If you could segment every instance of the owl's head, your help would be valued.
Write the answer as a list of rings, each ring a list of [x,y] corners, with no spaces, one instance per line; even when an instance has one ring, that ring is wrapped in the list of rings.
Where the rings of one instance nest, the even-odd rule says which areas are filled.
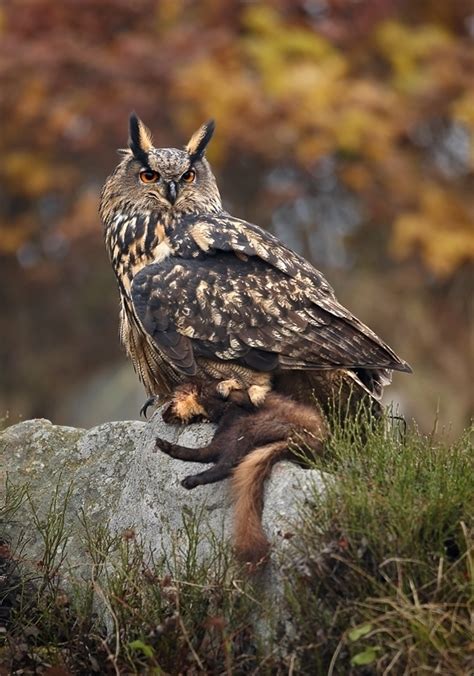
[[[210,213],[220,211],[222,207],[221,199],[212,170],[204,155],[214,130],[214,121],[209,121],[201,126],[192,136],[183,150],[172,148],[154,148],[150,131],[136,115],[132,114],[130,121],[128,148],[118,152],[124,157],[104,186],[102,211],[108,211],[118,206],[123,209],[126,205],[134,211],[148,210],[181,213]]]

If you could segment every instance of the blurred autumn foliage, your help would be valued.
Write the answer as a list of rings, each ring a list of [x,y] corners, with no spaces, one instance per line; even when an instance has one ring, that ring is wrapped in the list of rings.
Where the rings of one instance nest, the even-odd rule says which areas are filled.
[[[182,145],[195,127],[211,116],[217,120],[217,132],[209,151],[228,209],[273,230],[322,269],[345,302],[413,364],[416,376],[395,381],[406,412],[418,416],[425,427],[432,420],[438,399],[446,421],[464,425],[472,410],[474,207],[474,12],[471,1],[405,0],[275,0],[266,2],[203,0],[12,0],[0,7],[1,202],[0,207],[0,413],[54,416],[62,399],[93,373],[122,359],[117,338],[117,294],[103,247],[97,212],[99,188],[117,160],[113,150],[126,142],[126,120],[134,109],[153,129],[156,145]]]

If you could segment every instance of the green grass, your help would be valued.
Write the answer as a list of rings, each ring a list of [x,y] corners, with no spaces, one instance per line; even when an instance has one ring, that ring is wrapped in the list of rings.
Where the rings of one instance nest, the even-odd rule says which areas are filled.
[[[9,673],[25,668],[27,673],[39,673],[54,665],[75,674],[184,673],[217,673],[223,668],[238,668],[245,671],[255,664],[255,650],[249,640],[249,618],[255,605],[254,597],[248,593],[249,581],[239,578],[229,547],[211,535],[210,554],[203,559],[198,558],[197,551],[205,531],[201,515],[183,511],[184,541],[175,544],[165,560],[155,561],[132,530],[113,536],[106,525],[94,526],[81,514],[82,533],[87,552],[87,577],[68,568],[63,552],[69,534],[65,526],[68,495],[59,502],[59,489],[54,492],[47,515],[40,519],[29,497],[28,488],[15,489],[10,486],[2,516],[3,522],[14,517],[23,501],[28,500],[34,525],[41,535],[44,553],[35,570],[26,570],[21,567],[23,543],[14,552],[4,545],[2,551],[5,580],[0,592],[0,602],[7,631],[0,635],[0,665],[6,667]]]
[[[302,507],[297,533],[278,558],[285,582],[280,602],[265,600],[260,579],[253,582],[235,565],[228,543],[208,534],[202,515],[183,511],[185,541],[172,547],[167,560],[155,560],[132,530],[113,537],[105,524],[92,526],[82,514],[80,518],[90,573],[88,579],[68,568],[62,550],[68,535],[64,517],[68,495],[60,499],[58,490],[52,496],[49,512],[40,519],[26,488],[10,487],[2,516],[3,523],[16,519],[21,505],[28,504],[35,528],[41,535],[44,553],[36,569],[25,570],[21,562],[28,543],[21,540],[15,552],[2,545],[4,585],[0,594],[7,631],[0,634],[0,662],[8,672],[24,668],[24,673],[41,673],[52,664],[74,674],[193,673],[228,674],[424,674],[463,675],[473,671],[474,555],[474,456],[468,432],[453,445],[413,431],[371,429],[360,422],[335,432],[327,456],[316,465],[325,472],[326,490],[323,498],[315,491],[311,502]],[[197,554],[202,538],[210,538],[208,557],[202,561]],[[292,617],[292,623],[278,622],[279,617]],[[255,628],[265,626],[265,639]]]
[[[361,425],[356,424],[351,428],[339,429],[332,440],[330,459],[317,464],[331,473],[323,500],[315,493],[313,503],[303,511],[299,543],[287,568],[287,594],[299,631],[293,651],[305,673],[337,674],[349,672],[391,674],[467,674],[473,669],[474,557],[474,457],[470,433],[466,433],[457,443],[449,445],[411,430],[406,434],[394,428],[389,435],[381,429],[370,432],[362,443]]]

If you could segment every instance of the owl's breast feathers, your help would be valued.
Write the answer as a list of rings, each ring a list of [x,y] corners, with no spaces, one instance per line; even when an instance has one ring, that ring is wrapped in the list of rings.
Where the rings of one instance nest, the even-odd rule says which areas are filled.
[[[391,370],[410,371],[410,367],[368,328],[339,304],[324,277],[304,259],[287,248],[269,233],[256,226],[223,213],[215,215],[182,215],[179,219],[160,222],[154,213],[131,216],[117,223],[115,239],[110,239],[109,250],[119,281],[128,322],[133,328],[135,347],[129,352],[148,390],[164,389],[156,377],[155,385],[147,383],[154,370],[160,370],[168,383],[196,375],[201,360],[223,361],[262,372],[311,371],[351,369],[370,393],[376,395],[389,378]],[[133,353],[134,349],[148,356],[147,378],[137,366],[145,357]]]

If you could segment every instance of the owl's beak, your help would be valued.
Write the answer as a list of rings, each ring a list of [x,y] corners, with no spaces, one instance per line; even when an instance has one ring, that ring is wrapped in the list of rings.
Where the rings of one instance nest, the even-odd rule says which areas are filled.
[[[169,201],[173,206],[175,202],[177,197],[177,185],[175,181],[171,181],[167,183],[166,190],[166,196],[168,201]]]

